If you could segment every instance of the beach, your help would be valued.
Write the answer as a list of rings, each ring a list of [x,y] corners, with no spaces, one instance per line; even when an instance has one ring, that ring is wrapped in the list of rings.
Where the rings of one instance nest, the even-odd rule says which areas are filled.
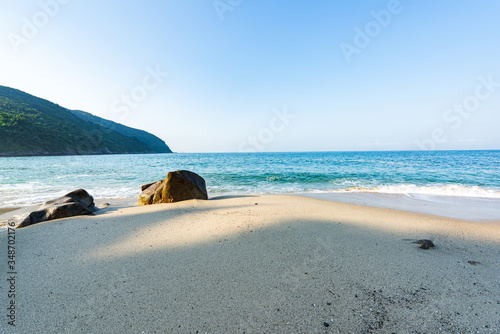
[[[14,211],[20,208],[0,208],[0,215],[3,215],[8,213],[9,212]]]
[[[241,195],[237,196],[216,196],[207,201],[196,200],[140,207],[111,200],[110,205],[93,216],[84,216],[46,222],[16,230],[16,327],[9,326],[4,316],[0,332],[25,333],[366,333],[499,333],[500,322],[500,221],[479,222],[288,195]],[[412,241],[429,238],[436,246],[425,251]],[[3,232],[1,243],[7,245],[7,235]],[[2,303],[7,306],[6,294],[2,292]]]
[[[366,334],[500,334],[500,83],[499,60],[500,1],[478,5],[474,2],[386,1],[101,1],[40,0],[36,1],[5,1],[0,14],[3,32],[0,96],[0,334],[262,334]]]

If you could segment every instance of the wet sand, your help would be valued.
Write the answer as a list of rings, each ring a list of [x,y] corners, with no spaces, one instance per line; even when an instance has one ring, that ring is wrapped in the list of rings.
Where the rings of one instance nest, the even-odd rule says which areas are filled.
[[[18,209],[20,208],[0,208],[0,215],[6,214],[6,213],[17,210]]]

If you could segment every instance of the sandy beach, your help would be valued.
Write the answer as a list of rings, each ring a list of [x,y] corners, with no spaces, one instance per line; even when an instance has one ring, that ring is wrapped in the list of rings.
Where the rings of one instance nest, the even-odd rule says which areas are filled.
[[[0,216],[9,212],[14,211],[20,208],[0,208]]]
[[[500,333],[500,222],[475,222],[382,208],[376,208],[287,195],[217,197],[204,201],[195,200],[142,207],[127,207],[110,201],[110,206],[95,215],[57,220],[16,230],[16,327],[9,326],[4,315],[0,328],[1,333],[456,333]],[[431,238],[436,247],[424,251],[411,241]],[[8,307],[7,294],[2,284],[2,308]],[[1,233],[1,244],[7,245],[7,234]],[[2,261],[2,273],[7,273],[6,261]]]

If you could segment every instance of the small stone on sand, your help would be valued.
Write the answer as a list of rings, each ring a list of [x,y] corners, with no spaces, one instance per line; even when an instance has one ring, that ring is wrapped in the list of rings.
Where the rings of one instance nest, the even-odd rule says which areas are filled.
[[[415,241],[413,243],[422,245],[418,248],[425,249],[429,249],[435,246],[431,240],[426,239],[423,239]]]

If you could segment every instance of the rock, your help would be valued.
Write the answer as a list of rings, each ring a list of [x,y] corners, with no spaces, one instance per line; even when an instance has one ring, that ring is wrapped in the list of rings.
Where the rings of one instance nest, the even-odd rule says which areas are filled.
[[[415,241],[413,243],[422,245],[419,248],[427,250],[431,248],[431,247],[435,247],[435,246],[431,240],[426,239],[423,239]]]
[[[47,202],[42,205],[39,209],[40,210],[56,205],[71,203],[77,203],[81,205],[85,208],[92,212],[98,211],[97,207],[95,207],[94,200],[92,196],[88,194],[88,192],[83,189],[78,189],[63,196],[53,200]]]
[[[49,201],[40,206],[37,211],[32,212],[17,225],[17,228],[24,227],[38,223],[51,220],[75,216],[91,214],[98,210],[95,206],[93,198],[84,189],[78,189],[54,200]]]
[[[141,191],[143,191],[148,188],[152,185],[156,183],[157,182],[152,182],[154,183],[151,183],[144,185],[141,186]]]
[[[205,180],[200,176],[195,173],[189,171],[181,170],[182,171],[169,172],[165,180],[163,180],[141,186],[142,192],[139,197],[139,205],[147,205],[163,203],[170,203],[193,199],[199,199],[208,200],[208,195]]]
[[[478,261],[469,260],[468,263],[472,265],[481,265],[482,263]]]
[[[164,203],[170,203],[192,199],[199,199],[208,200],[208,193],[207,193],[205,180],[201,176],[189,171],[177,171],[175,172],[169,172],[165,181],[165,184],[162,195]]]
[[[142,193],[139,196],[139,205],[146,205],[157,204],[162,203],[162,194],[164,186],[165,180],[161,180],[156,182],[141,186]]]

